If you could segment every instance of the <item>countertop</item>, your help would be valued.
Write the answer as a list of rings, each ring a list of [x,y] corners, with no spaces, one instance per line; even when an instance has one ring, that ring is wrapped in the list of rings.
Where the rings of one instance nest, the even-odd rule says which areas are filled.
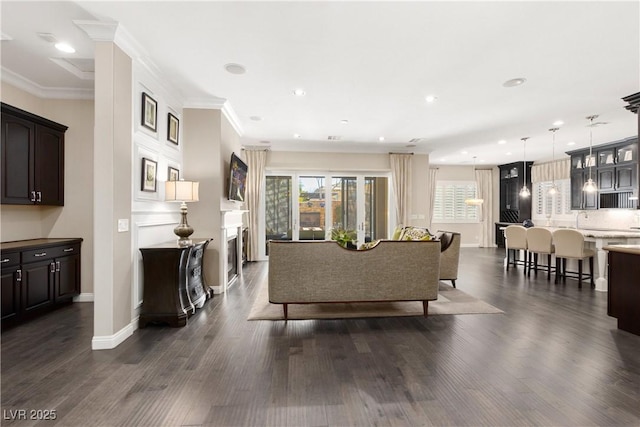
[[[576,229],[571,227],[548,227],[544,226],[542,227],[552,231],[564,229],[571,229],[576,230],[582,233],[585,237],[609,239],[614,238],[635,238],[640,239],[640,231],[628,229],[626,230],[604,229],[586,228],[580,228]]]
[[[610,245],[604,246],[604,250],[615,252],[627,253],[629,254],[640,255],[640,245],[626,245],[619,244],[615,245]]]
[[[8,251],[14,249],[27,249],[30,247],[40,247],[53,246],[59,244],[63,244],[67,242],[72,243],[80,242],[84,239],[80,238],[41,238],[37,239],[32,239],[15,241],[3,242],[0,245],[0,249],[3,251]]]

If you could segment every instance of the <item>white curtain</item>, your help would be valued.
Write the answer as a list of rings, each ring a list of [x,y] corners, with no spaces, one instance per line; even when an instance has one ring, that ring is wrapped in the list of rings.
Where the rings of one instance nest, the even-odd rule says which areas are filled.
[[[429,205],[429,216],[428,220],[429,228],[433,227],[432,226],[432,222],[434,210],[435,203],[436,187],[438,171],[438,168],[431,168],[429,171],[429,180],[427,184],[428,195]]]
[[[409,205],[411,190],[411,178],[412,172],[411,168],[412,162],[412,154],[400,154],[390,153],[390,163],[392,175],[392,182],[395,196],[396,206],[396,214],[397,224],[407,225],[408,223],[410,206]]]
[[[494,230],[492,190],[493,186],[492,170],[479,169],[475,171],[475,176],[477,188],[477,197],[484,200],[483,204],[479,206],[479,210],[481,229],[479,239],[479,247],[492,247],[494,244],[494,240],[492,236]]]
[[[570,178],[570,158],[559,160],[552,162],[534,164],[531,169],[531,177],[532,183],[543,182],[555,180],[568,179]]]
[[[267,151],[263,150],[245,150],[248,166],[246,195],[247,201],[249,223],[247,249],[247,257],[248,261],[254,261],[258,260],[259,254],[259,236],[258,232],[259,228],[259,212],[261,201],[261,192],[264,182]]]

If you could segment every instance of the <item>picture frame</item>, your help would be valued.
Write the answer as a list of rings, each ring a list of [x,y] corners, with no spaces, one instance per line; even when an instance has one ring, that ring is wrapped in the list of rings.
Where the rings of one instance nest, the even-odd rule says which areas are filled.
[[[174,168],[170,166],[168,167],[167,180],[168,181],[178,181],[179,179],[179,169]]]
[[[179,120],[176,116],[169,112],[167,120],[167,139],[171,142],[177,145],[179,144]]]
[[[148,158],[142,158],[141,177],[141,191],[148,192],[157,192],[157,162],[152,160]]]
[[[157,131],[157,102],[150,95],[145,92],[142,92],[142,98],[141,121],[141,125],[155,132]]]

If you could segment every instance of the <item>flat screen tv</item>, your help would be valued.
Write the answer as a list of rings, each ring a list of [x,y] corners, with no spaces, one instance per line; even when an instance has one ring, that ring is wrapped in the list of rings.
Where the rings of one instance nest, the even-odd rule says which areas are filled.
[[[247,165],[234,153],[232,153],[230,163],[229,186],[228,199],[234,201],[244,202],[245,200],[246,180],[248,169]]]

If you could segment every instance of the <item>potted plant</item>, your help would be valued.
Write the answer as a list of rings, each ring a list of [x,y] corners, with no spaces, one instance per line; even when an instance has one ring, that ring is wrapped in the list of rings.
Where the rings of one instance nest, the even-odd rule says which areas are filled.
[[[357,248],[354,242],[358,236],[354,230],[347,230],[340,228],[335,228],[331,230],[331,239],[337,242],[341,246],[348,249],[355,249]]]

